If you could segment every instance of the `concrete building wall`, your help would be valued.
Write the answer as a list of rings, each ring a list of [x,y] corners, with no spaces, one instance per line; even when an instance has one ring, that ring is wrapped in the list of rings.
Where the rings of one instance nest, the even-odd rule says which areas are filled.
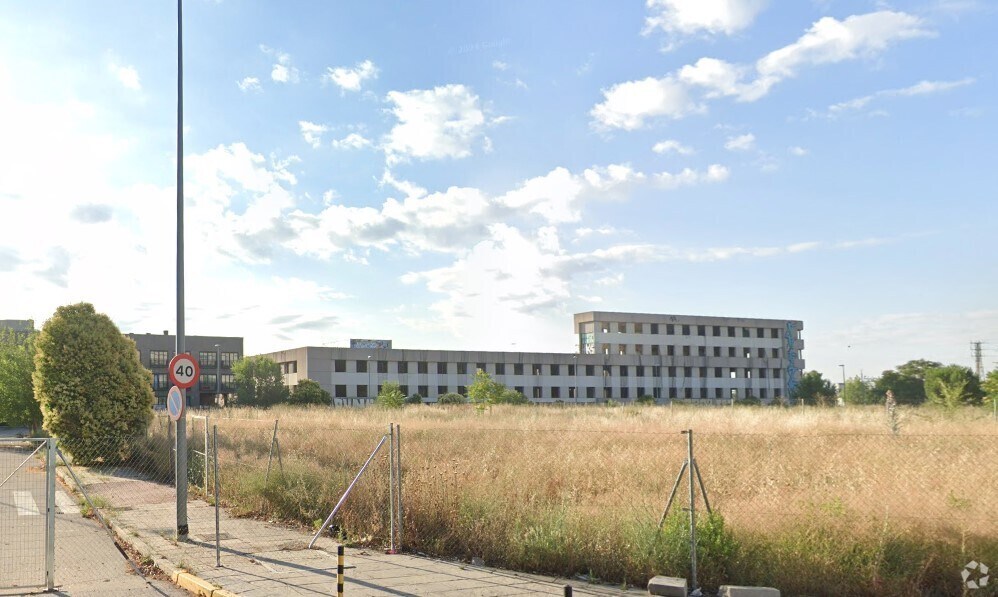
[[[196,385],[188,391],[188,401],[191,406],[207,406],[214,405],[217,391],[224,395],[233,393],[235,389],[231,366],[232,362],[244,356],[242,337],[185,336],[186,351],[199,361],[201,377]],[[135,341],[143,365],[153,373],[153,389],[159,406],[164,406],[167,393],[171,385],[168,379],[167,366],[176,353],[176,336],[167,334],[138,334],[130,333],[125,335]]]

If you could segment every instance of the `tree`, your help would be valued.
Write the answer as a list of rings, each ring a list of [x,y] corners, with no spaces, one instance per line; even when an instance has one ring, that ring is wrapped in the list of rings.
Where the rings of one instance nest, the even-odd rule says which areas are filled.
[[[468,400],[465,396],[457,393],[446,393],[439,396],[437,400],[437,404],[442,405],[451,405],[466,404]]]
[[[982,383],[982,388],[985,393],[985,403],[989,403],[992,404],[998,400],[998,368],[989,372]]]
[[[232,369],[235,379],[237,399],[236,403],[240,405],[267,408],[281,402],[287,401],[289,397],[288,387],[284,385],[283,376],[279,365],[270,358],[263,356],[255,356],[241,359],[232,364]]]
[[[404,400],[406,404],[419,405],[423,404],[422,398],[418,393],[412,395]]]
[[[952,408],[965,405],[980,404],[983,393],[980,386],[980,382],[976,375],[968,368],[957,365],[949,365],[949,366],[930,369],[925,372],[925,390],[928,401],[934,404],[948,408]]]
[[[60,442],[79,464],[90,464],[100,459],[106,462],[118,461],[128,457],[133,440],[144,435],[153,416],[154,395],[151,387],[152,374],[142,366],[134,341],[123,335],[107,315],[97,313],[92,304],[80,303],[58,308],[52,318],[46,322],[36,340],[35,370],[32,377],[36,396],[40,404],[46,431],[59,438]]]
[[[468,388],[468,396],[471,403],[480,406],[496,404],[501,403],[503,392],[506,388],[502,383],[493,380],[489,374],[482,370],[478,370],[475,374],[474,379]]]
[[[882,399],[881,395],[876,394],[871,386],[857,376],[846,380],[841,396],[845,404],[863,405],[880,403]]]
[[[916,377],[904,375],[894,370],[888,370],[883,372],[882,376],[875,381],[873,391],[876,396],[885,396],[888,391],[892,391],[898,404],[919,405],[925,402],[926,397],[923,379]]]
[[[310,379],[302,379],[294,388],[291,392],[288,400],[289,404],[300,405],[332,405],[332,398],[330,393],[322,388],[318,382]]]
[[[816,371],[804,372],[791,397],[795,400],[804,400],[805,404],[811,404],[827,405],[834,403],[835,392],[831,382],[823,378],[820,372]]]
[[[36,435],[42,423],[42,413],[38,402],[35,398],[32,377],[34,369],[35,340],[36,334],[24,335],[8,330],[0,330],[0,421],[15,426],[25,425],[29,427],[32,435]]]
[[[927,371],[936,368],[942,367],[942,363],[920,359],[912,360],[896,367],[897,372],[904,376],[919,379],[924,381]]]
[[[384,408],[399,409],[404,407],[406,402],[406,396],[401,390],[398,382],[384,382],[375,401],[376,405]]]
[[[504,404],[519,405],[528,404],[529,400],[520,392],[511,388],[504,387],[498,399],[497,404]]]

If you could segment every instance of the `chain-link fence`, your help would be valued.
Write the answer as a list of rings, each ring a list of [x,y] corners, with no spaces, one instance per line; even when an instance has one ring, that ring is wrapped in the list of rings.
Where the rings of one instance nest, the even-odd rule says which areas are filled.
[[[47,446],[46,440],[30,439],[0,439],[0,592],[13,589],[46,587],[51,568],[47,562],[48,516],[48,478],[46,470]]]

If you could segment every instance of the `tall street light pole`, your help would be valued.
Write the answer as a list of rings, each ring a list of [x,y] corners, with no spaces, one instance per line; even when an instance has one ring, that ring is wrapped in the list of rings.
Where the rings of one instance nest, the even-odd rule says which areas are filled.
[[[182,39],[182,0],[177,1],[177,123],[176,136],[177,144],[176,169],[177,245],[176,263],[177,309],[177,323],[176,354],[186,353],[184,290],[184,218],[183,161],[183,62]],[[176,451],[175,468],[176,490],[176,533],[178,538],[188,535],[187,499],[188,495],[186,425],[186,408],[184,413],[176,423]],[[187,392],[185,388],[184,395],[187,402]]]
[[[371,365],[371,355],[367,355],[367,369],[369,376],[368,389],[367,394],[367,398],[370,402],[371,397],[372,389]]]
[[[216,405],[218,404],[219,396],[221,395],[220,372],[220,344],[215,344],[216,352]]]
[[[579,399],[578,372],[578,355],[573,355],[573,359],[574,363],[573,367],[574,373],[574,383],[575,387],[574,394],[574,401],[577,406]]]
[[[841,400],[841,396],[844,396],[844,394],[846,383],[845,367],[844,364],[839,365],[842,371],[842,392],[840,395],[840,402]]]

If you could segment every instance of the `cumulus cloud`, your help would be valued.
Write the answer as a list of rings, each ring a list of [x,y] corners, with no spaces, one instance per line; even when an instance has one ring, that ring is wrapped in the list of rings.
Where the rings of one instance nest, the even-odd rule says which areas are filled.
[[[706,110],[707,101],[727,97],[744,102],[755,101],[765,96],[777,83],[795,76],[804,68],[877,56],[899,41],[935,35],[920,18],[906,13],[886,10],[860,15],[853,15],[841,20],[826,16],[816,22],[796,41],[767,54],[751,65],[730,63],[719,59],[705,57],[668,75],[618,83],[603,91],[603,101],[595,105],[590,113],[597,128],[635,130],[658,118],[680,119]]]
[[[128,65],[120,65],[116,59],[112,57],[109,61],[108,65],[108,69],[115,77],[121,85],[128,89],[135,91],[140,91],[142,87],[140,81],[139,75],[134,66]]]
[[[450,158],[458,159],[470,156],[474,146],[483,141],[485,128],[488,124],[484,110],[478,96],[467,87],[459,84],[452,84],[425,90],[414,90],[406,92],[390,91],[386,98],[393,106],[388,110],[398,121],[387,135],[383,146],[390,164],[398,163],[412,158],[427,160]]]
[[[260,80],[256,77],[252,77],[248,76],[237,82],[237,85],[241,91],[245,92],[254,91],[260,91],[261,87]]]
[[[747,151],[753,149],[755,144],[755,135],[748,133],[743,135],[728,137],[728,138],[724,145],[725,149],[732,151]]]
[[[298,124],[304,140],[316,150],[322,145],[322,135],[330,129],[327,125],[317,124],[311,122],[302,120]]]
[[[291,58],[289,54],[269,47],[261,44],[260,49],[263,53],[274,57],[275,62],[272,66],[271,75],[272,80],[279,83],[298,83],[300,78],[299,70],[292,65]]]
[[[672,152],[683,155],[690,155],[694,153],[694,151],[691,147],[683,145],[679,141],[670,139],[658,142],[652,147],[652,151],[659,154],[664,154]]]
[[[328,67],[323,79],[337,85],[344,92],[348,91],[355,92],[360,90],[364,82],[378,77],[379,70],[373,62],[369,59],[358,63],[353,67]]]
[[[373,143],[368,139],[357,133],[350,133],[341,139],[334,139],[332,142],[332,147],[336,149],[361,149],[373,146]]]
[[[730,35],[749,27],[767,4],[767,0],[647,0],[646,4],[650,14],[646,19],[645,34],[660,30],[674,36],[683,35],[691,35],[701,33]]]

